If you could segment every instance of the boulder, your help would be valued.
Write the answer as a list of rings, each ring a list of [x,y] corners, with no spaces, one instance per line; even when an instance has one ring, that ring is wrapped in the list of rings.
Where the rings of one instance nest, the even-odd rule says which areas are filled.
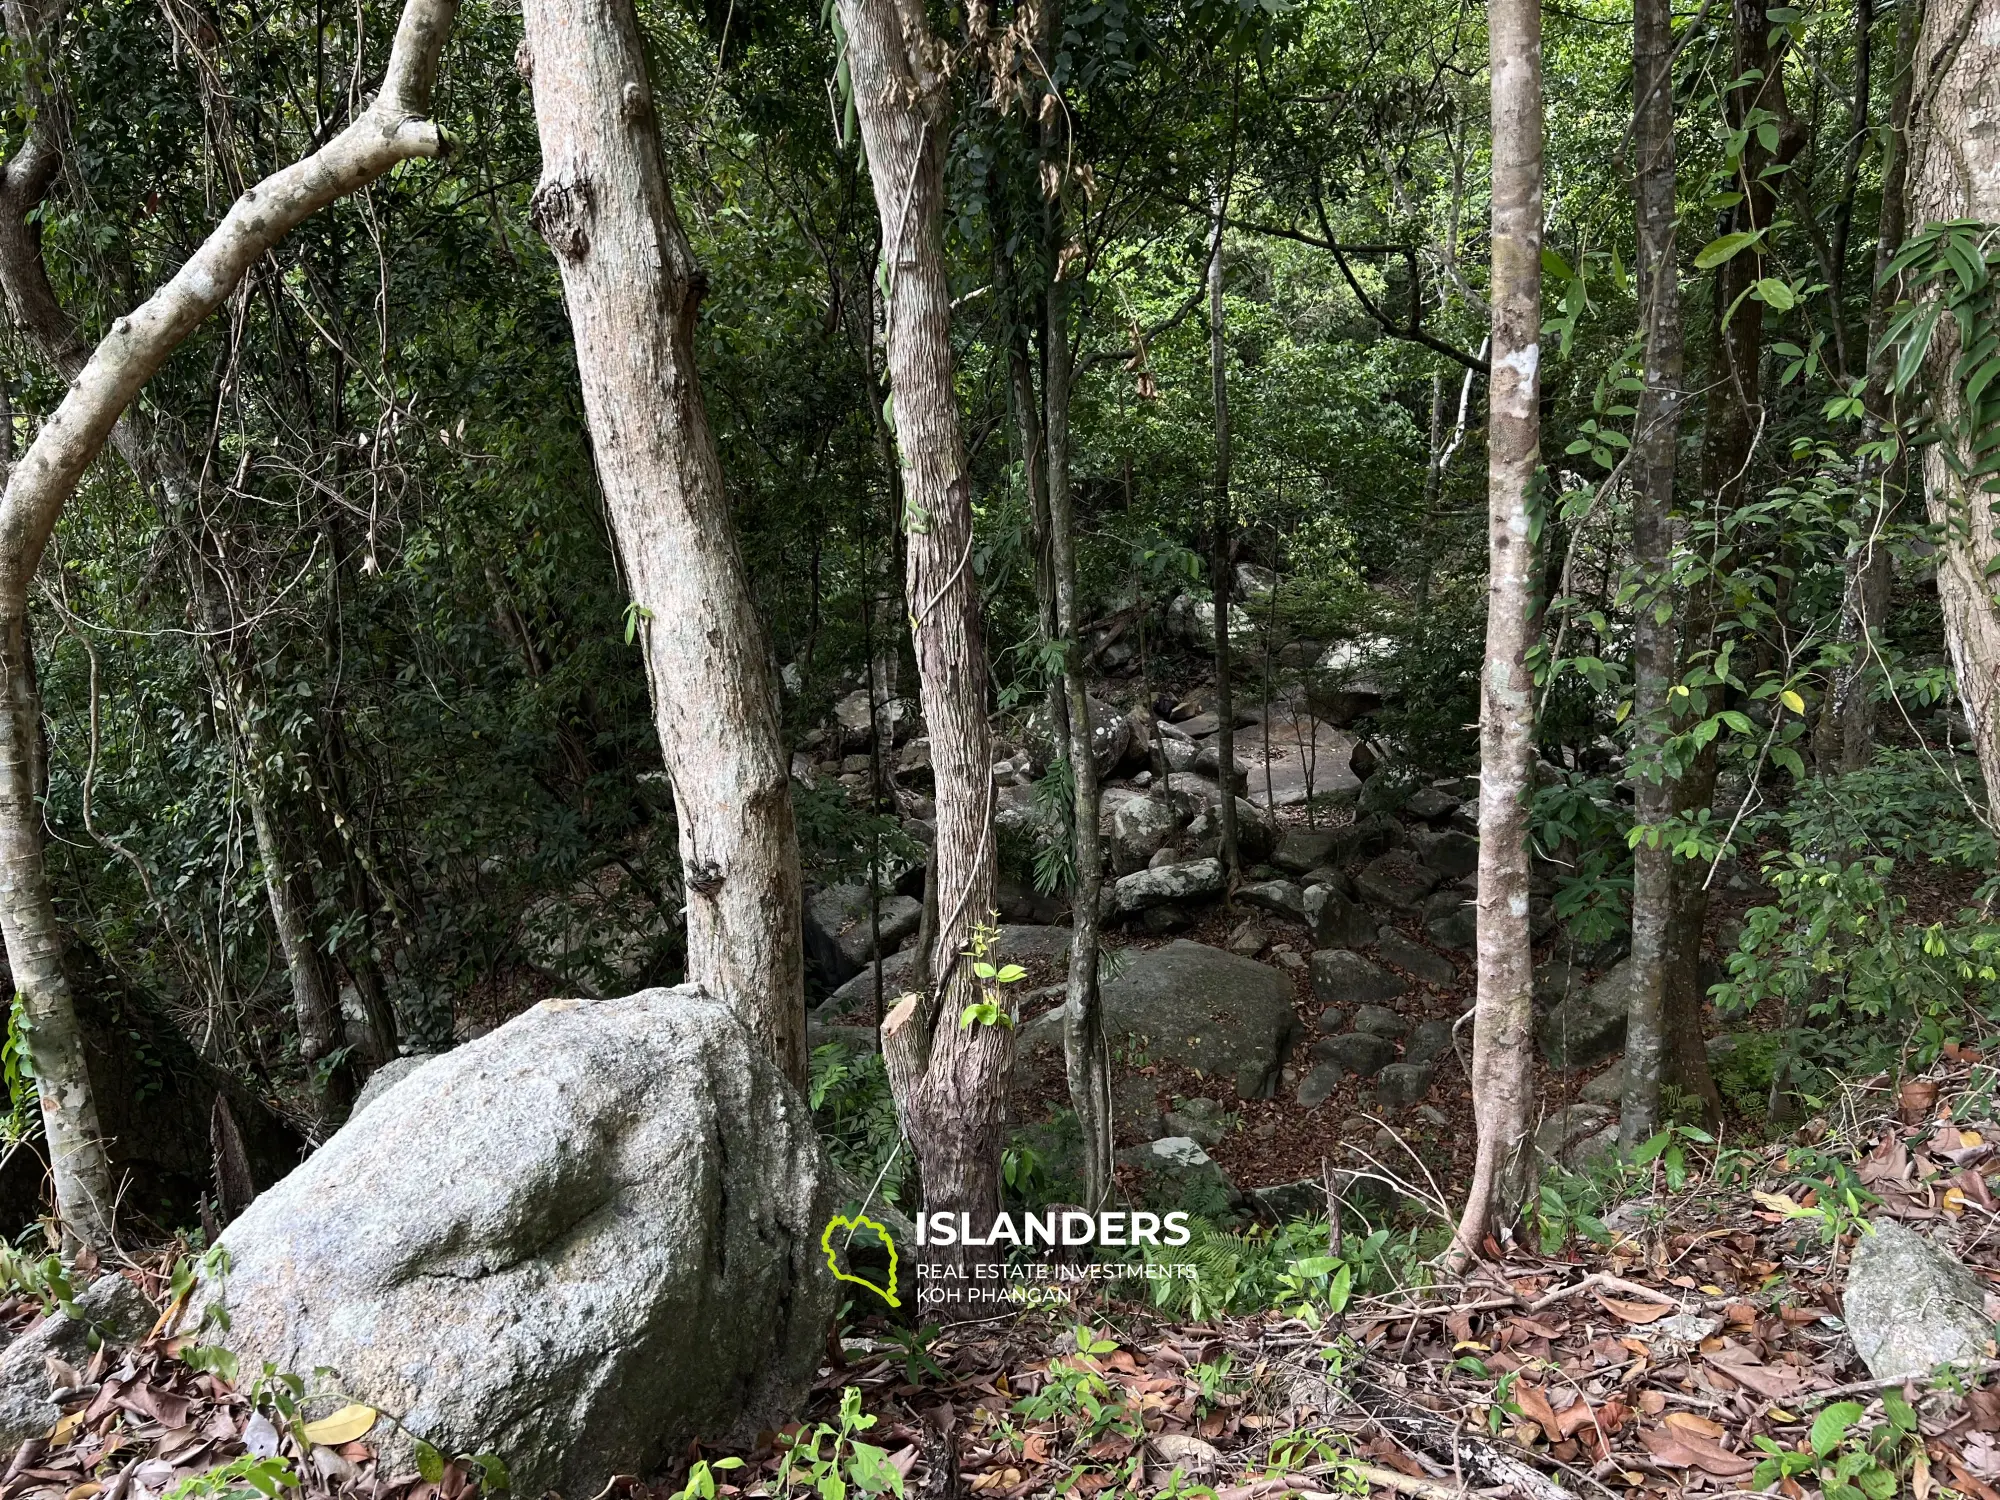
[[[1421,788],[1414,793],[1403,809],[1406,815],[1430,823],[1441,823],[1462,807],[1460,799],[1444,789],[1434,785]]]
[[[1162,1113],[1160,1121],[1162,1135],[1168,1137],[1189,1137],[1205,1148],[1219,1146],[1238,1117],[1226,1111],[1218,1101],[1202,1097],[1177,1099],[1174,1107]]]
[[[1008,922],[1000,925],[994,950],[1000,962],[1060,964],[1066,960],[1072,935],[1071,928]],[[818,1007],[826,1016],[872,1011],[874,995],[873,965],[865,965],[859,973],[831,993]],[[886,956],[882,963],[884,1000],[891,1003],[905,991],[905,978],[913,961],[914,953],[909,949]]]
[[[1388,1039],[1365,1032],[1353,1032],[1321,1040],[1312,1046],[1311,1055],[1320,1062],[1336,1065],[1345,1072],[1362,1077],[1372,1077],[1396,1060],[1396,1046]]]
[[[1225,870],[1218,858],[1204,858],[1137,871],[1116,880],[1108,889],[1110,912],[1117,914],[1129,914],[1160,906],[1219,895],[1225,887]]]
[[[1411,833],[1411,842],[1421,863],[1436,872],[1444,880],[1458,880],[1475,873],[1478,865],[1479,840],[1472,835],[1455,829],[1434,830],[1426,828]]]
[[[1198,749],[1194,765],[1197,772],[1215,779],[1219,785],[1222,781],[1219,747],[1211,740]],[[1245,786],[1249,773],[1249,766],[1242,759],[1232,756],[1232,785],[1239,791]]]
[[[879,925],[881,951],[885,954],[917,930],[923,912],[920,900],[884,889],[877,892],[876,924],[871,926],[868,885],[851,881],[814,892],[805,903],[802,933],[806,955],[830,988],[844,983],[868,963],[875,953],[875,926]]]
[[[807,1107],[728,1006],[693,986],[604,1000],[551,1000],[425,1066],[422,1088],[398,1085],[232,1223],[221,1238],[229,1269],[206,1274],[193,1293],[188,1327],[226,1306],[217,1337],[249,1370],[326,1371],[341,1392],[401,1419],[385,1440],[385,1472],[410,1466],[412,1434],[448,1453],[494,1452],[509,1464],[516,1493],[595,1494],[613,1473],[652,1472],[696,1438],[746,1439],[798,1410],[814,1377],[835,1301],[818,1242],[832,1203],[829,1171]]]
[[[1064,896],[1039,892],[1030,881],[1002,866],[996,889],[996,905],[1003,924],[1050,926],[1066,919],[1069,914],[1069,904]]]
[[[1879,1218],[1854,1243],[1843,1300],[1843,1316],[1858,1353],[1873,1379],[1886,1382],[1928,1378],[1943,1364],[1964,1368],[1981,1364],[1992,1352],[1993,1323],[1983,1312],[1983,1285],[1962,1262],[1900,1222]]]
[[[1455,1054],[1455,1034],[1453,1022],[1442,1019],[1431,1019],[1419,1023],[1411,1034],[1404,1050],[1404,1061],[1412,1064],[1434,1063],[1440,1059]]]
[[[1298,1032],[1289,979],[1270,966],[1196,942],[1181,940],[1135,954],[1101,987],[1105,1032],[1114,1049],[1131,1047],[1152,1060],[1173,1061],[1211,1078],[1233,1080],[1243,1098],[1269,1097]],[[1053,1012],[1022,1027],[1022,1043],[1060,1038],[1060,1012]]]
[[[1349,1006],[1394,1000],[1408,993],[1409,983],[1358,954],[1343,949],[1317,950],[1311,958],[1314,994],[1323,1004]]]
[[[1307,888],[1303,902],[1305,919],[1315,945],[1324,948],[1351,948],[1376,942],[1379,927],[1372,915],[1351,896],[1337,886],[1326,885]]]
[[[1476,945],[1477,909],[1473,896],[1461,886],[1453,886],[1436,892],[1427,898],[1423,910],[1425,933],[1440,947],[1462,952],[1472,952]]]
[[[1370,861],[1355,877],[1357,887],[1364,900],[1400,912],[1416,913],[1421,910],[1426,896],[1440,883],[1441,875],[1421,864],[1405,849],[1393,849]]]
[[[1340,831],[1329,829],[1315,830],[1295,827],[1287,829],[1278,841],[1272,858],[1274,864],[1295,875],[1303,875],[1330,863],[1340,839]]]
[[[350,1119],[380,1100],[390,1089],[433,1059],[428,1054],[395,1057],[371,1073],[358,1092],[350,1109]]]
[[[1092,720],[1093,760],[1100,777],[1108,776],[1124,759],[1131,745],[1132,725],[1130,718],[1121,710],[1094,697],[1089,700]],[[1026,736],[1034,766],[1044,768],[1061,758],[1055,740],[1055,723],[1051,704],[1046,701],[1029,717]]]
[[[1376,1079],[1376,1095],[1378,1106],[1385,1111],[1398,1112],[1409,1109],[1422,1101],[1428,1092],[1434,1077],[1434,1068],[1428,1063],[1397,1062],[1383,1068]]]
[[[1535,1141],[1537,1151],[1546,1160],[1571,1170],[1582,1170],[1594,1160],[1616,1153],[1618,1148],[1618,1124],[1615,1112],[1602,1106],[1588,1103],[1573,1103],[1547,1117],[1537,1129]]]
[[[98,1278],[74,1300],[77,1317],[53,1310],[8,1345],[0,1359],[0,1444],[12,1451],[29,1438],[44,1438],[64,1413],[50,1398],[52,1387],[48,1359],[59,1359],[81,1371],[91,1358],[93,1330],[101,1339],[118,1344],[136,1344],[153,1324],[156,1311],[133,1283],[117,1273]]]
[[[1400,822],[1389,813],[1372,813],[1339,830],[1332,853],[1336,863],[1373,858],[1406,844],[1407,835]]]
[[[1297,1093],[1297,1102],[1301,1107],[1309,1109],[1315,1108],[1329,1098],[1350,1070],[1338,1062],[1320,1062],[1313,1067],[1300,1082]]]
[[[1458,978],[1456,968],[1446,959],[1392,928],[1382,928],[1377,943],[1377,953],[1384,961],[1401,969],[1427,984],[1442,987],[1454,984]]]
[[[1119,1152],[1116,1159],[1134,1180],[1135,1198],[1148,1209],[1164,1212],[1179,1209],[1213,1218],[1227,1214],[1239,1198],[1235,1186],[1195,1140],[1185,1136],[1160,1139]]]
[[[1297,883],[1284,880],[1272,880],[1242,886],[1237,893],[1237,900],[1243,904],[1289,920],[1303,923],[1307,920],[1306,893]]]
[[[1273,830],[1261,811],[1239,796],[1235,802],[1239,854],[1245,863],[1257,863],[1269,856],[1274,836]],[[1220,814],[1212,809],[1196,815],[1189,823],[1183,836],[1185,844],[1203,855],[1219,852],[1221,840]]]
[[[1379,1004],[1364,1004],[1357,1008],[1352,1018],[1351,1026],[1354,1031],[1365,1032],[1391,1040],[1400,1040],[1412,1030],[1409,1021],[1395,1011]]]
[[[1152,857],[1185,822],[1185,815],[1169,801],[1148,796],[1141,796],[1124,801],[1110,814],[1108,830],[1112,872],[1120,877],[1144,869]]]
[[[1616,1107],[1622,1104],[1625,1068],[1622,1058],[1587,1081],[1579,1091],[1579,1098],[1586,1102]]]
[[[1622,1048],[1633,986],[1638,980],[1633,964],[1628,958],[1586,988],[1573,988],[1537,1021],[1537,1036],[1544,1056],[1551,1065],[1569,1070],[1594,1066]]]

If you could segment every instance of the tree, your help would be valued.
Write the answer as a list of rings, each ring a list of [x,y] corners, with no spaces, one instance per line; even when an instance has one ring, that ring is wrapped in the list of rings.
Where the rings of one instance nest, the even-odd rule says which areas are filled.
[[[72,379],[67,393],[9,474],[0,505],[0,922],[15,983],[27,1009],[30,1058],[40,1091],[58,1207],[68,1236],[84,1244],[108,1245],[114,1194],[85,1069],[73,998],[61,965],[59,926],[45,866],[41,834],[40,702],[28,625],[28,589],[65,503],[141,388],[188,335],[284,235],[322,207],[376,179],[401,160],[441,155],[445,138],[427,116],[439,56],[456,8],[452,0],[407,0],[380,91],[368,106],[320,149],[245,191],[192,258],[148,300],[117,323]]]
[[[1235,765],[1230,623],[1233,568],[1231,488],[1231,434],[1228,400],[1226,324],[1223,279],[1224,238],[1228,214],[1228,184],[1217,188],[1212,201],[1213,226],[1207,272],[1209,315],[1209,350],[1214,436],[1214,462],[1210,562],[1214,614],[1213,655],[1215,676],[1216,748],[1218,758],[1220,850],[1232,890],[1241,875]]]
[[[901,999],[882,1024],[883,1053],[903,1126],[917,1157],[926,1210],[968,1213],[979,1227],[998,1211],[1004,1083],[1012,1051],[1010,1026],[1000,1015],[980,1020],[981,988],[967,955],[993,910],[996,887],[991,740],[986,708],[987,671],[977,579],[969,565],[973,544],[970,484],[952,374],[950,295],[943,255],[944,152],[950,100],[942,50],[917,9],[886,0],[838,0],[844,56],[882,231],[888,372],[905,506],[907,595],[936,791],[936,826],[932,858],[938,918],[929,955],[930,989]]]
[[[1683,389],[1684,356],[1675,239],[1677,175],[1674,136],[1672,10],[1670,0],[1634,0],[1634,134],[1638,288],[1643,342],[1641,389],[1634,446],[1633,559],[1640,580],[1633,621],[1635,816],[1641,826],[1656,828],[1671,814],[1663,759],[1669,727],[1669,690],[1676,668],[1671,525]],[[1657,835],[1635,846],[1632,909],[1632,963],[1635,979],[1627,1026],[1621,1139],[1628,1148],[1651,1136],[1656,1126],[1664,1049],[1666,939],[1672,899],[1672,849]]]
[[[1530,512],[1539,466],[1540,279],[1543,226],[1543,112],[1539,0],[1496,0],[1489,10],[1493,138],[1492,172],[1491,373],[1488,422],[1489,554],[1488,611],[1482,680],[1477,942],[1477,995],[1471,1077],[1478,1141],[1474,1172],[1454,1242],[1452,1258],[1461,1263],[1478,1255],[1487,1236],[1511,1222],[1526,1201],[1534,1170],[1533,980],[1530,942],[1527,813],[1534,763],[1534,693],[1527,657],[1534,633],[1536,571]]]
[[[687,906],[688,976],[731,1001],[794,1083],[806,1081],[800,870],[790,786],[766,633],[749,591],[695,363],[692,333],[706,284],[682,230],[659,147],[657,112],[636,13],[626,0],[558,10],[537,0],[527,6],[523,69],[531,79],[544,164],[530,213],[561,267],[599,475],[631,586],[633,630],[644,645],[658,731],[675,797]]]

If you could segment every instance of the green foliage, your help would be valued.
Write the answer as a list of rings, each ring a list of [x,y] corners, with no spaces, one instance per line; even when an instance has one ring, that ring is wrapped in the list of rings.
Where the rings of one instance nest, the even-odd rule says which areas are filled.
[[[780,1493],[811,1492],[821,1500],[847,1500],[847,1496],[904,1495],[904,1481],[884,1449],[857,1436],[873,1428],[879,1418],[863,1412],[859,1387],[842,1388],[837,1425],[822,1423],[799,1429],[786,1446],[775,1482]]]
[[[1851,1400],[1827,1405],[1811,1424],[1804,1452],[1786,1448],[1762,1434],[1752,1439],[1763,1454],[1750,1479],[1759,1490],[1803,1476],[1818,1485],[1825,1500],[1890,1500],[1900,1492],[1903,1473],[1910,1465],[1920,1443],[1916,1412],[1893,1386],[1881,1393],[1886,1420],[1864,1433],[1860,1431],[1865,1407]]]
[[[1354,1294],[1389,1290],[1415,1282],[1423,1256],[1415,1237],[1378,1228],[1356,1241],[1344,1241],[1340,1256],[1328,1256],[1326,1222],[1290,1221],[1272,1230],[1259,1225],[1238,1233],[1217,1227],[1210,1219],[1190,1218],[1190,1243],[1179,1247],[1139,1247],[1135,1259],[1164,1268],[1166,1275],[1148,1281],[1154,1305],[1168,1315],[1194,1319],[1280,1307],[1316,1327],[1342,1310]],[[1177,1272],[1182,1266],[1192,1268],[1192,1277]]]
[[[834,1163],[859,1183],[872,1184],[881,1175],[881,1197],[893,1204],[903,1203],[908,1164],[898,1167],[902,1134],[881,1056],[873,1050],[858,1053],[837,1042],[814,1047],[810,1059],[809,1098],[816,1125]]]
[[[163,1500],[249,1500],[253,1497],[272,1500],[288,1490],[298,1488],[301,1481],[290,1460],[276,1455],[260,1458],[251,1454],[244,1454],[226,1463],[180,1480],[164,1494]]]

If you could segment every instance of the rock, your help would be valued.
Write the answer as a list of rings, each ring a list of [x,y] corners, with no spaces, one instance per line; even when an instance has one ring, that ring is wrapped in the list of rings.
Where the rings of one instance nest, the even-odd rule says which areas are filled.
[[[1270,942],[1270,933],[1251,919],[1246,919],[1233,930],[1228,937],[1225,945],[1228,951],[1253,958],[1262,953]]]
[[[1182,902],[1220,894],[1225,887],[1225,870],[1216,858],[1205,858],[1135,872],[1118,879],[1109,889],[1111,912],[1128,915],[1152,907]]]
[[[839,986],[869,962],[876,950],[870,916],[868,887],[853,881],[812,893],[805,904],[803,927],[804,951],[828,986]],[[877,896],[877,914],[882,952],[886,954],[918,928],[922,913],[922,901],[882,889]]]
[[[1446,880],[1456,880],[1475,873],[1478,865],[1479,842],[1475,836],[1454,829],[1436,830],[1421,829],[1410,836],[1420,862]]]
[[[1121,876],[1145,869],[1152,857],[1185,822],[1184,814],[1168,801],[1147,796],[1126,800],[1114,810],[1109,819],[1111,867],[1114,874]]]
[[[1299,953],[1288,947],[1280,946],[1274,950],[1271,956],[1272,960],[1286,969],[1296,972],[1304,971],[1308,967],[1307,962]]]
[[[1378,1003],[1398,998],[1408,993],[1408,982],[1379,967],[1360,955],[1344,949],[1317,950],[1312,957],[1313,986],[1315,995],[1323,1004],[1352,1006],[1364,1003]]]
[[[1377,943],[1377,952],[1382,959],[1430,985],[1445,987],[1457,982],[1457,969],[1448,960],[1406,937],[1395,929],[1386,927],[1381,930]]]
[[[1426,900],[1423,913],[1426,934],[1440,947],[1463,952],[1472,952],[1476,945],[1477,909],[1473,898],[1462,888],[1454,886],[1434,893]]]
[[[1366,739],[1357,739],[1350,752],[1349,769],[1356,778],[1364,783],[1373,776],[1382,764],[1381,758]],[[1344,727],[1341,711],[1345,706],[1339,699],[1323,696],[1313,701],[1312,706],[1337,726]]]
[[[1116,1162],[1128,1168],[1135,1179],[1135,1197],[1147,1208],[1157,1211],[1183,1210],[1209,1217],[1221,1217],[1229,1212],[1239,1196],[1232,1182],[1196,1141],[1185,1136],[1160,1139],[1116,1153]]]
[[[1068,927],[1014,923],[1004,923],[999,927],[995,950],[1000,962],[1061,964],[1067,959],[1072,933]],[[873,965],[865,965],[861,971],[829,995],[818,1009],[827,1016],[872,1010],[874,995]],[[882,961],[884,998],[891,1003],[905,991],[905,979],[914,956],[908,949],[888,956]]]
[[[1588,1080],[1579,1091],[1579,1097],[1586,1102],[1616,1107],[1622,1103],[1624,1084],[1624,1064],[1622,1058],[1610,1067]]]
[[[1439,823],[1448,818],[1461,807],[1461,800],[1435,785],[1418,789],[1411,797],[1403,809],[1407,815],[1429,823]]]
[[[1272,570],[1246,561],[1239,561],[1235,567],[1235,593],[1237,597],[1254,602],[1262,602],[1276,589],[1278,581],[1276,573]]]
[[[1178,1472],[1183,1479],[1197,1479],[1219,1472],[1224,1461],[1219,1450],[1203,1439],[1180,1433],[1161,1432],[1149,1436],[1146,1440],[1156,1467]],[[1178,1490],[1178,1484],[1168,1484],[1166,1488]]]
[[[349,1120],[378,1101],[393,1087],[434,1059],[428,1055],[412,1055],[393,1058],[369,1075],[358,1092],[350,1109]]]
[[[1853,1247],[1843,1299],[1843,1316],[1858,1353],[1873,1378],[1884,1382],[1928,1378],[1940,1365],[1977,1366],[1991,1353],[1993,1324],[1983,1313],[1983,1285],[1962,1262],[1901,1223],[1886,1218],[1871,1221],[1872,1233],[1861,1234]]]
[[[1351,1029],[1397,1041],[1409,1033],[1411,1025],[1407,1019],[1384,1006],[1373,1004],[1363,1004],[1354,1012]]]
[[[914,736],[902,746],[896,758],[895,765],[898,775],[902,777],[917,777],[931,774],[932,768],[929,736]]]
[[[565,891],[551,893],[528,906],[521,915],[516,936],[526,960],[558,981],[565,992],[592,995],[624,993],[673,968],[681,927],[671,909],[663,907],[652,893],[667,874],[643,850],[629,862],[638,867],[652,865],[651,880],[636,879],[623,862],[607,862]]]
[[[1239,854],[1246,863],[1259,862],[1269,854],[1273,837],[1272,828],[1258,809],[1239,796],[1236,800],[1237,832]],[[1219,852],[1221,840],[1220,815],[1215,809],[1196,814],[1187,827],[1182,838],[1188,845],[1204,855]]]
[[[1338,831],[1329,829],[1315,830],[1294,827],[1287,829],[1277,843],[1272,862],[1292,874],[1303,875],[1329,863],[1341,838]]]
[[[1415,913],[1422,909],[1424,899],[1440,881],[1438,873],[1421,865],[1407,850],[1393,849],[1370,861],[1355,877],[1358,890],[1366,901],[1397,911]]]
[[[1202,1097],[1177,1100],[1174,1108],[1163,1113],[1160,1118],[1163,1137],[1183,1136],[1194,1140],[1204,1148],[1218,1146],[1224,1138],[1235,1117],[1223,1109],[1218,1101]]]
[[[1297,1102],[1301,1107],[1309,1109],[1315,1108],[1329,1098],[1350,1070],[1338,1062],[1329,1061],[1318,1064],[1300,1082],[1297,1093]]]
[[[1405,844],[1408,838],[1401,824],[1389,813],[1376,813],[1361,818],[1339,831],[1333,853],[1336,863],[1373,858]]]
[[[1236,899],[1243,904],[1293,921],[1302,922],[1307,921],[1306,894],[1302,887],[1290,881],[1272,880],[1240,887]]]
[[[1131,745],[1132,723],[1124,712],[1094,697],[1089,700],[1092,724],[1093,759],[1099,776],[1106,777],[1123,761]],[[1028,719],[1026,738],[1035,766],[1044,768],[1058,759],[1052,706],[1046,700]]]
[[[813,1379],[835,1301],[818,1242],[832,1204],[828,1169],[806,1105],[726,1005],[687,985],[611,1000],[550,1000],[426,1066],[427,1089],[397,1089],[259,1199],[221,1236],[230,1267],[196,1286],[186,1326],[225,1304],[229,1322],[217,1336],[250,1369],[327,1370],[345,1396],[398,1413],[407,1432],[449,1453],[495,1452],[509,1464],[517,1493],[595,1494],[611,1473],[652,1471],[696,1437],[748,1436],[799,1408]],[[401,1432],[384,1437],[384,1472],[410,1466],[411,1446]]]
[[[1242,1097],[1269,1097],[1298,1033],[1290,979],[1272,967],[1199,943],[1183,940],[1135,953],[1102,988],[1105,1033],[1114,1049],[1141,1053],[1151,1061],[1173,1061],[1213,1079],[1236,1079]],[[1020,1030],[1024,1046],[1044,1034],[1060,1044],[1060,1011],[1027,1022]]]
[[[1349,948],[1375,943],[1379,928],[1372,915],[1349,895],[1336,886],[1312,886],[1304,893],[1303,906],[1306,922],[1315,946],[1326,948]]]
[[[155,1320],[155,1310],[134,1284],[121,1275],[109,1273],[90,1284],[74,1302],[81,1319],[54,1310],[13,1341],[0,1356],[0,1443],[11,1451],[29,1438],[44,1438],[64,1413],[50,1398],[51,1378],[46,1361],[56,1357],[81,1371],[91,1358],[91,1334],[94,1328],[103,1339],[116,1344],[137,1344]]]
[[[1163,762],[1168,773],[1193,773],[1200,751],[1185,738],[1163,737],[1160,748]]]
[[[872,731],[869,692],[863,688],[849,693],[835,702],[833,712],[843,740],[851,744],[865,744],[871,736]]]
[[[1349,1012],[1338,1007],[1328,1007],[1321,1011],[1318,1021],[1319,1029],[1327,1035],[1334,1035],[1348,1029]]]
[[[1396,1060],[1396,1046],[1385,1038],[1364,1032],[1352,1032],[1319,1041],[1312,1046],[1311,1055],[1320,1062],[1334,1064],[1347,1072],[1363,1077],[1372,1077]]]
[[[1278,1222],[1323,1219],[1327,1216],[1328,1206],[1325,1185],[1316,1178],[1305,1178],[1294,1182],[1251,1189],[1250,1196],[1266,1217]]]
[[[1632,962],[1628,958],[1587,988],[1573,989],[1542,1016],[1537,1023],[1537,1036],[1544,1056],[1551,1065],[1567,1069],[1590,1067],[1615,1053],[1623,1044],[1632,988],[1637,978]]]
[[[1181,907],[1173,905],[1161,905],[1148,908],[1139,915],[1139,925],[1147,934],[1158,935],[1184,930],[1193,924],[1193,917]]]
[[[1547,1011],[1563,1001],[1573,992],[1581,990],[1587,984],[1584,973],[1561,959],[1551,959],[1535,967],[1533,974],[1533,1002],[1538,1012]]]
[[[1455,1055],[1455,1030],[1452,1022],[1441,1019],[1432,1019],[1418,1023],[1404,1049],[1404,1061],[1412,1064],[1433,1063],[1442,1058]]]
[[[1221,783],[1219,747],[1212,740],[1198,748],[1194,769],[1199,773],[1210,777]],[[1239,758],[1232,757],[1233,783],[1240,791],[1249,776],[1249,765]]]
[[[1392,770],[1379,770],[1367,779],[1358,796],[1356,804],[1357,814],[1361,816],[1388,816],[1400,811],[1414,791],[1414,784],[1401,767]]]
[[[1548,1116],[1537,1129],[1535,1140],[1536,1149],[1544,1159],[1572,1170],[1581,1169],[1593,1159],[1617,1150],[1616,1115],[1612,1110],[1596,1104],[1574,1103]]]
[[[1386,1111],[1403,1111],[1421,1102],[1429,1090],[1435,1074],[1431,1065],[1397,1062],[1382,1069],[1376,1079],[1376,1096],[1379,1107]]]

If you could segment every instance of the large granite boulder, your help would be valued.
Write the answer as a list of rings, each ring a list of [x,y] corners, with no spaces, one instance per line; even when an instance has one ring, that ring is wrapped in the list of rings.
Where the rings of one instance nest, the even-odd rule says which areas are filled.
[[[1226,882],[1225,869],[1216,858],[1204,858],[1148,868],[1120,878],[1106,888],[1105,901],[1109,914],[1127,915],[1154,907],[1177,904],[1221,894]]]
[[[1121,876],[1142,870],[1186,820],[1184,811],[1171,800],[1140,795],[1123,801],[1110,813],[1104,830],[1109,839],[1112,872]]]
[[[92,1357],[92,1335],[115,1344],[137,1343],[149,1329],[156,1313],[136,1286],[120,1274],[100,1276],[71,1304],[75,1315],[55,1309],[8,1345],[0,1359],[0,1445],[12,1451],[29,1438],[44,1438],[64,1413],[50,1398],[53,1385],[48,1360],[59,1359],[81,1371]]]
[[[806,1105],[727,1006],[688,986],[607,1000],[549,1000],[392,1087],[233,1223],[221,1238],[228,1265],[198,1285],[187,1326],[226,1306],[209,1331],[244,1363],[307,1375],[324,1367],[341,1393],[399,1417],[406,1431],[449,1453],[496,1453],[509,1464],[517,1493],[595,1494],[613,1472],[652,1472],[694,1438],[746,1437],[797,1408],[812,1380],[835,1301],[818,1242],[832,1205],[828,1169]],[[411,1458],[400,1431],[386,1439],[391,1468]]]
[[[1982,1364],[1992,1353],[1993,1322],[1983,1314],[1983,1285],[1962,1262],[1899,1222],[1881,1218],[1857,1239],[1851,1255],[1842,1313],[1857,1351],[1873,1378],[1885,1382],[1927,1378],[1943,1364],[1965,1369]]]
[[[844,983],[872,960],[876,950],[875,939],[878,927],[881,950],[885,955],[917,930],[923,912],[920,900],[885,889],[877,892],[875,921],[871,923],[869,895],[865,882],[839,884],[813,893],[804,904],[802,935],[807,956],[830,988]]]
[[[1613,1055],[1622,1047],[1636,973],[1629,958],[1586,987],[1570,988],[1537,1022],[1537,1036],[1544,1056],[1551,1065],[1567,1069],[1589,1068]]]

